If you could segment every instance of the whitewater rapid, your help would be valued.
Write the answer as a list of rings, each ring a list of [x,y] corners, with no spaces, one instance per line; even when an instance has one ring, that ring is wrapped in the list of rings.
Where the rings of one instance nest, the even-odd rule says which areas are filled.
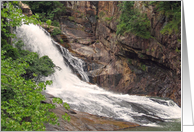
[[[47,55],[52,59],[53,63],[61,68],[61,70],[56,70],[54,74],[44,79],[48,80],[52,80],[54,84],[46,87],[46,92],[51,94],[62,99],[69,104],[72,109],[80,111],[87,112],[92,114],[97,115],[119,119],[131,122],[135,122],[141,125],[153,126],[158,124],[154,121],[149,120],[145,117],[150,117],[154,119],[161,119],[166,121],[170,119],[181,119],[181,108],[175,103],[171,100],[153,99],[148,98],[144,96],[141,96],[117,94],[106,91],[99,87],[95,85],[88,84],[87,81],[89,81],[87,74],[83,71],[83,65],[84,65],[82,60],[72,56],[67,49],[64,48],[57,43],[53,41],[48,33],[44,33],[47,32],[38,26],[32,24],[28,25],[23,25],[16,29],[16,33],[17,37],[22,39],[25,45],[24,49],[31,51],[36,52],[41,56]],[[76,75],[75,76],[69,66],[65,62],[64,57],[76,68],[82,77],[84,81],[80,80]],[[59,45],[61,49],[61,53],[59,50],[55,45]]]

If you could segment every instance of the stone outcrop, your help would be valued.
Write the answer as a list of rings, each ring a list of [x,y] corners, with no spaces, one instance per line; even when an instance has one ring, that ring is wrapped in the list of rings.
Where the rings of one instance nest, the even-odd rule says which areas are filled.
[[[70,110],[66,110],[62,105],[56,105],[56,108],[51,110],[53,112],[57,115],[59,119],[58,122],[61,125],[54,125],[47,123],[45,123],[46,129],[46,131],[109,131],[122,130],[127,128],[131,128],[139,126],[141,126],[135,123],[132,123],[123,121],[115,120],[110,118],[93,115],[83,112],[76,111],[71,109]],[[41,93],[46,96],[46,100],[42,102],[46,103],[52,103],[52,98],[54,98],[54,96],[44,92]],[[66,112],[71,118],[69,122],[63,119],[62,117]]]
[[[138,9],[143,13],[146,13],[151,23],[151,33],[152,37],[149,39],[143,39],[132,34],[128,34],[124,36],[116,35],[116,30],[120,13],[121,13],[118,8],[119,1],[101,1],[97,2],[81,1],[66,1],[62,3],[66,6],[66,12],[65,16],[61,16],[61,30],[63,31],[63,35],[58,35],[58,40],[63,39],[64,43],[61,44],[70,50],[73,54],[86,62],[85,71],[87,71],[90,78],[90,83],[98,84],[100,86],[108,90],[123,93],[133,94],[137,95],[158,96],[166,98],[170,98],[176,102],[181,107],[181,51],[180,53],[181,43],[177,41],[180,37],[181,33],[178,35],[162,35],[160,32],[166,23],[165,17],[154,11],[155,7],[153,6],[145,7],[141,1],[136,1],[134,7]]]
[[[31,16],[32,14],[32,12],[28,5],[23,3],[20,1],[19,2],[20,7],[21,5],[22,12],[24,15]]]

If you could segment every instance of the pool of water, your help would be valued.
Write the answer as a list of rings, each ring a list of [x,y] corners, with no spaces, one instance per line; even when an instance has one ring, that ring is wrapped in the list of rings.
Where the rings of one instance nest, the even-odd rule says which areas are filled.
[[[163,122],[158,124],[161,126],[156,127],[142,126],[133,128],[129,128],[122,130],[125,131],[181,131],[181,119],[175,119],[177,120],[172,120],[168,122]]]

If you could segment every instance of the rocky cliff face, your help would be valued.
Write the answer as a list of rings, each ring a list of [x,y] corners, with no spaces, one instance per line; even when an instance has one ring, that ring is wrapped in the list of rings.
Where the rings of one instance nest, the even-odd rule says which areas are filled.
[[[63,42],[62,45],[70,50],[73,55],[78,57],[85,61],[85,70],[88,74],[90,79],[90,83],[96,84],[108,90],[119,93],[140,95],[155,96],[170,98],[176,102],[180,107],[181,105],[181,43],[176,40],[181,37],[181,33],[178,35],[162,35],[160,32],[166,23],[166,17],[156,12],[154,6],[150,6],[146,7],[141,1],[136,1],[134,5],[141,13],[146,13],[151,23],[151,33],[152,37],[149,39],[143,39],[132,34],[128,34],[124,36],[116,35],[118,20],[121,13],[118,7],[119,2],[115,1],[64,1],[63,3],[66,7],[66,11],[65,15],[61,17],[60,23],[63,34],[55,36],[55,40],[60,43],[62,38]]]
[[[180,53],[181,43],[177,41],[181,34],[177,35],[162,35],[160,32],[166,23],[166,20],[164,16],[156,12],[154,6],[145,7],[141,1],[136,1],[134,6],[143,13],[146,13],[151,23],[151,30],[152,38],[148,39],[143,39],[132,34],[128,34],[124,36],[116,35],[118,20],[121,12],[119,11],[118,6],[119,2],[115,1],[101,1],[97,2],[79,1],[66,1],[62,3],[65,4],[67,9],[65,16],[61,16],[61,28],[63,32],[63,35],[57,36],[56,40],[64,39],[62,45],[70,50],[72,54],[84,60],[86,64],[84,69],[87,71],[90,78],[90,83],[96,84],[108,90],[121,93],[139,95],[156,96],[170,98],[176,102],[181,107],[181,51]]]

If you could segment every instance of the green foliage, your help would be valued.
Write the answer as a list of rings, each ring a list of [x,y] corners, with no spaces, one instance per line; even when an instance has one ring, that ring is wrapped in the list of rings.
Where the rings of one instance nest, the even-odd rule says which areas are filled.
[[[15,46],[18,50],[22,50],[22,48],[24,45],[23,41],[21,40],[20,40],[16,42]]]
[[[175,51],[178,53],[181,51],[179,50],[177,46]]]
[[[132,64],[132,59],[128,59],[129,64]]]
[[[64,43],[62,38],[61,40],[60,38],[60,43]]]
[[[49,28],[50,28],[50,26],[52,22],[49,18],[46,22]]]
[[[75,19],[75,17],[71,16],[69,16],[68,19],[72,21],[76,20]]]
[[[75,11],[78,13],[80,13],[80,11],[78,10]]]
[[[149,5],[149,1],[142,1],[143,4],[147,9]]]
[[[96,15],[95,18],[96,20],[100,18]]]
[[[149,19],[148,19],[146,14],[143,14],[133,8],[134,2],[135,1],[123,1],[119,6],[122,12],[122,13],[120,17],[119,24],[117,26],[117,32],[115,33],[120,34],[131,33],[142,38],[149,39],[151,37],[150,28],[150,23]]]
[[[23,58],[19,58],[13,61],[10,57],[6,59],[4,55],[7,52],[3,50],[1,52],[2,61],[1,59],[1,117],[1,130],[6,131],[33,131],[37,130],[41,131],[45,130],[45,127],[43,123],[48,122],[52,124],[56,124],[58,120],[58,118],[55,113],[49,112],[49,109],[52,109],[56,107],[53,104],[41,103],[42,100],[45,100],[45,98],[41,93],[42,90],[46,88],[46,85],[48,85],[52,84],[52,81],[49,81],[37,83],[31,80],[26,80],[19,75],[26,73],[25,69],[29,66],[25,59],[27,59],[28,59],[32,58],[34,54],[28,54],[24,60]],[[62,117],[67,120],[69,121],[70,117],[66,114]],[[61,99],[57,98],[56,101],[58,103],[62,103]]]
[[[16,36],[10,32],[10,27],[20,26],[22,18],[26,24],[31,23],[37,24],[41,24],[41,22],[37,20],[38,15],[34,15],[31,17],[23,16],[21,9],[16,8],[13,6],[19,2],[7,2],[2,4],[5,6],[1,10],[1,32],[2,36],[1,37],[1,73],[1,130],[4,131],[41,131],[45,130],[44,123],[48,122],[52,124],[56,124],[58,120],[56,114],[48,111],[56,107],[54,105],[40,102],[46,99],[41,93],[42,90],[46,88],[46,85],[51,85],[53,81],[36,82],[32,79],[27,79],[22,76],[25,75],[30,71],[32,72],[32,76],[36,77],[38,75],[35,73],[39,72],[43,75],[48,75],[53,71],[46,67],[54,68],[54,65],[48,56],[44,56],[40,58],[37,53],[30,52],[25,50],[22,50],[23,42],[19,41],[15,43],[15,48],[10,44],[9,39]],[[68,120],[70,119],[66,113],[63,117]],[[7,17],[11,21],[7,22]],[[50,73],[47,71],[48,69]]]
[[[3,46],[2,44],[2,49],[8,52],[5,53],[5,58],[11,57],[11,58],[15,60],[16,59],[19,57],[19,53],[17,48],[12,48],[14,47],[8,44],[4,44]]]
[[[53,103],[63,104],[61,103],[63,103],[62,99],[58,98],[54,98],[52,99]]]
[[[15,37],[15,34],[11,33],[10,31],[10,27],[15,28],[13,27],[20,26],[23,19],[23,22],[27,24],[32,23],[37,24],[41,24],[41,21],[37,20],[38,15],[33,15],[30,17],[28,17],[22,14],[22,10],[14,7],[14,4],[13,6],[12,2],[4,2],[3,5],[7,8],[2,8],[1,11],[1,33],[3,38]],[[11,20],[8,23],[7,19]],[[19,2],[14,2],[16,4]]]
[[[54,29],[51,34],[53,36],[55,36],[61,34],[61,30],[58,28],[54,28]]]
[[[158,12],[166,17],[167,23],[161,31],[162,34],[169,34],[169,35],[173,33],[178,33],[180,32],[181,20],[181,1],[154,1],[150,2],[151,5],[155,5],[156,7],[156,11],[158,11]]]
[[[70,109],[70,106],[66,103],[64,103],[63,106],[65,108],[68,110]]]
[[[113,19],[113,15],[112,17],[108,18],[110,17],[106,17],[105,20],[107,21],[111,21]]]
[[[61,2],[57,1],[21,1],[24,3],[29,5],[33,13],[37,13],[40,17],[40,19],[42,22],[46,22],[49,18],[51,21],[55,20],[59,20],[59,16],[60,16],[65,13],[66,8],[65,7]]]
[[[140,62],[139,69],[140,69],[144,71],[146,71],[146,65],[145,65],[141,63]]]
[[[32,79],[35,78],[33,79],[37,81],[39,80],[41,76],[46,76],[46,77],[51,74],[54,73],[55,70],[54,69],[55,66],[51,59],[47,56],[44,56],[39,58],[39,55],[36,53],[31,52],[28,54],[33,54],[31,58],[25,61],[30,65],[29,67],[25,69],[26,71],[26,73],[21,76],[25,77],[27,79]],[[36,79],[35,76],[32,74],[36,74],[37,75]]]
[[[58,27],[60,27],[60,25],[58,21],[54,20],[52,23],[54,23],[51,25]]]
[[[144,55],[140,53],[137,55],[141,58],[144,58]]]
[[[16,42],[15,46],[16,48],[8,44],[7,43],[2,45],[2,49],[6,51],[5,55],[4,53],[5,58],[9,58],[10,57],[14,60],[21,58],[25,59],[27,56],[31,54],[32,57],[29,59],[24,60],[29,64],[29,67],[24,69],[27,71],[26,72],[25,74],[22,74],[22,78],[23,77],[26,79],[33,79],[37,81],[39,81],[40,77],[43,76],[47,76],[53,73],[54,73],[54,68],[55,66],[51,59],[47,56],[39,57],[40,56],[36,53],[30,52],[26,50],[22,50],[22,46],[25,44],[20,40]],[[36,78],[33,74],[36,74],[37,76]]]
[[[143,71],[146,71],[146,65],[142,65],[141,68]]]
[[[63,100],[59,98],[54,98],[52,99],[53,103],[62,104],[64,105],[62,106],[68,110],[70,109],[70,106],[66,103],[63,104]],[[66,112],[63,116],[62,114],[62,118],[65,120],[70,121],[70,117]]]
[[[19,75],[26,73],[25,68],[29,66],[27,62],[23,59],[18,58],[17,60],[13,60],[10,58],[5,59],[4,55],[6,52],[2,50],[1,53],[2,60],[1,61],[1,94],[2,98],[1,107],[1,128],[4,132],[4,130],[12,131],[31,130],[29,131],[38,130],[45,130],[45,128],[43,124],[45,122],[49,122],[53,124],[56,124],[57,120],[57,116],[53,113],[49,112],[49,109],[53,109],[55,105],[47,104],[41,104],[40,102],[41,100],[45,100],[45,97],[40,93],[46,86],[46,82],[42,82],[37,84],[34,81],[30,80],[26,80]],[[29,59],[33,56],[29,55],[26,57]]]
[[[106,14],[102,11],[100,12],[99,13],[99,17],[101,18]]]
[[[120,17],[119,23],[117,26],[117,34],[120,34],[131,33],[142,38],[148,39],[151,37],[150,28],[150,20],[148,19],[146,14],[141,13],[133,7],[134,3],[133,1],[124,1],[119,4],[120,9],[122,12],[121,16]],[[161,31],[162,34],[167,34],[171,35],[173,33],[180,33],[181,19],[181,1],[154,1],[148,2],[147,1],[143,2],[143,4],[147,9],[149,5],[154,5],[155,7],[155,9],[154,10],[164,16],[165,16],[166,21],[167,23],[166,24]]]
[[[69,117],[67,113],[66,113],[63,115],[62,116],[63,119],[68,121],[69,122],[71,118],[70,119],[70,115]]]

